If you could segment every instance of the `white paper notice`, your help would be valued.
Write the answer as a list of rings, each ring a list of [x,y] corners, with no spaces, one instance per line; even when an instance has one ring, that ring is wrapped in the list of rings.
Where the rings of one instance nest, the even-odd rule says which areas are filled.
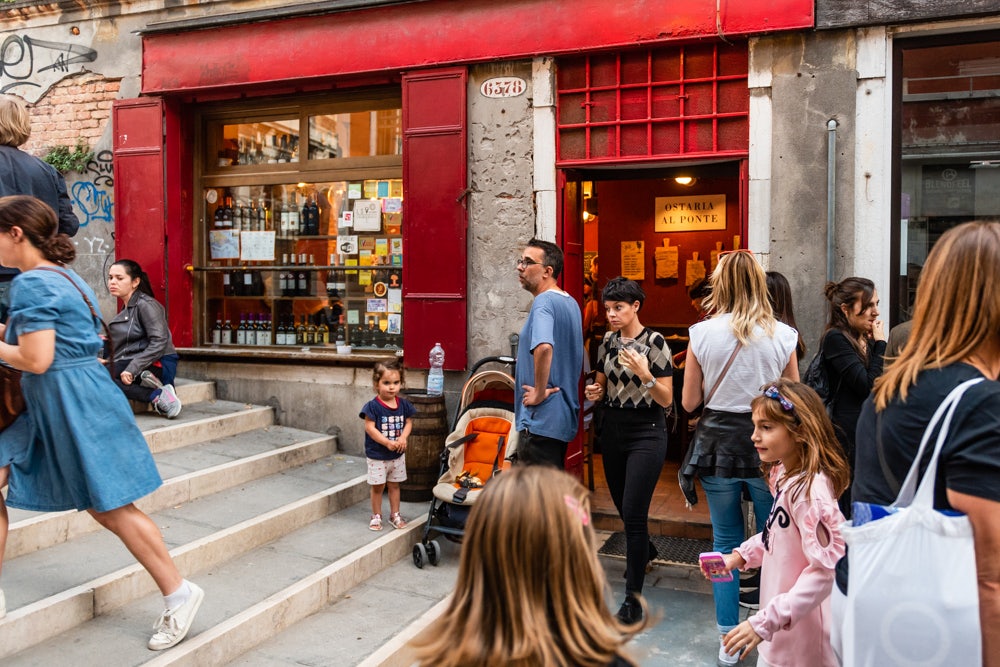
[[[354,229],[357,231],[369,231],[376,232],[381,231],[381,205],[379,200],[359,200],[354,203],[353,211],[354,217]]]
[[[275,261],[275,231],[246,232],[240,232],[240,259],[246,261]]]
[[[393,313],[401,313],[402,307],[402,290],[399,288],[390,288],[387,293],[388,305],[388,312]]]

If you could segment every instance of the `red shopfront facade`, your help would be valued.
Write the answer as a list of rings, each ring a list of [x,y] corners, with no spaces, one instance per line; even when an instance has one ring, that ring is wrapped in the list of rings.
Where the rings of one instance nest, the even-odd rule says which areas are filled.
[[[576,69],[606,73],[620,66],[619,52],[632,54],[670,45],[718,43],[764,32],[809,29],[813,24],[813,2],[801,0],[771,0],[719,5],[713,0],[652,0],[612,3],[601,0],[488,2],[428,0],[402,3],[357,3],[348,9],[313,10],[308,14],[271,11],[149,26],[143,35],[142,97],[118,102],[114,112],[115,207],[117,252],[164,271],[150,276],[164,291],[176,343],[185,348],[205,342],[208,323],[196,300],[197,236],[204,225],[198,179],[201,144],[196,119],[204,106],[387,89],[398,89],[402,119],[401,169],[404,261],[402,268],[403,327],[407,348],[427,350],[437,341],[445,344],[449,369],[467,368],[467,287],[476,271],[467,265],[466,207],[468,161],[477,159],[467,139],[467,66],[480,63],[553,55],[573,62]],[[620,117],[574,119],[560,111],[560,183],[566,192],[575,192],[576,183],[566,175],[571,168],[687,157],[719,157],[729,118],[716,107],[708,112],[711,138],[705,143],[704,128],[663,119],[640,126]],[[561,199],[557,236],[570,258],[567,274],[581,263],[577,196]],[[596,133],[612,136],[613,149],[593,150]],[[678,145],[659,143],[665,126],[671,125]],[[586,96],[602,94],[584,75],[580,88]],[[581,136],[577,154],[566,151],[567,139]],[[410,355],[407,366],[424,367],[422,355]],[[556,85],[568,95],[579,91],[565,80]],[[627,153],[636,142],[645,145],[643,154]],[[634,90],[635,86],[614,84],[610,88]]]

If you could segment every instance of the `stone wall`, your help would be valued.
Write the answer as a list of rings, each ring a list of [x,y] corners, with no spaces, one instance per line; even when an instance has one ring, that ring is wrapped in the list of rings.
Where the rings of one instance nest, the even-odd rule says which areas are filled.
[[[766,249],[768,269],[784,273],[792,286],[796,318],[810,355],[815,351],[825,322],[827,305],[823,293],[827,272],[827,203],[828,143],[827,122],[831,119],[838,121],[836,157],[836,245],[834,275],[839,280],[852,274],[855,247],[854,208],[855,97],[857,86],[854,42],[850,31],[777,35],[758,39],[751,50],[752,63],[768,68],[770,86],[751,90],[753,95],[767,95],[771,103],[769,130],[751,127],[753,135],[770,141],[769,196],[762,202],[751,189],[750,209],[768,210],[767,229],[757,232],[766,236],[765,240],[750,238],[753,249]]]
[[[508,335],[521,331],[532,297],[519,285],[515,263],[523,246],[535,233],[533,142],[534,138],[532,74],[531,61],[519,61],[470,67],[468,82],[469,182],[470,187],[468,248],[469,268],[469,357],[472,362],[483,357],[509,353]],[[482,96],[479,89],[484,80],[500,76],[517,76],[528,82],[528,92],[516,97],[495,99]]]

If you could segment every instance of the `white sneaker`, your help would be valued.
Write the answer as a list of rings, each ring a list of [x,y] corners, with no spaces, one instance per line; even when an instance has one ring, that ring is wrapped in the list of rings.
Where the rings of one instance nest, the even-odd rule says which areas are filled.
[[[181,413],[182,404],[175,392],[173,385],[167,384],[162,387],[159,395],[151,402],[155,411],[171,419],[176,417]]]
[[[175,608],[165,610],[154,627],[155,632],[148,642],[148,649],[153,650],[164,650],[174,646],[184,639],[191,627],[196,614],[204,598],[204,590],[189,581],[191,594],[187,601]]]
[[[739,663],[739,652],[735,655],[729,655],[726,651],[724,645],[724,637],[720,639],[720,646],[717,663],[718,667],[730,667]]]
[[[0,619],[4,618],[6,615],[5,597],[2,589],[0,589]]]

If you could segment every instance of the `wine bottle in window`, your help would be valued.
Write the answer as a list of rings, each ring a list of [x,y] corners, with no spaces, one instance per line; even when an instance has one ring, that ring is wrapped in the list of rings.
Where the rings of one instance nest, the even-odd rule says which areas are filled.
[[[279,318],[277,327],[275,333],[275,344],[280,346],[286,344],[286,331],[283,320]]]
[[[224,324],[222,328],[222,345],[230,345],[234,343],[233,335],[233,331],[230,319],[226,319]]]
[[[220,230],[225,229],[224,218],[224,204],[220,203],[216,208],[214,213],[213,224],[214,228]]]
[[[223,215],[223,228],[233,230],[233,218],[234,214],[232,204],[232,199],[231,195],[227,195],[224,200]]]
[[[301,345],[305,345],[306,335],[305,316],[302,314],[299,325],[295,328],[295,340],[296,344]]]
[[[321,312],[320,315],[320,322],[317,328],[316,341],[316,345],[328,345],[330,342],[330,330],[326,320],[327,319],[325,313]]]
[[[221,345],[222,341],[222,323],[221,318],[216,320],[215,325],[212,331],[211,338],[213,345]]]
[[[296,287],[295,291],[298,296],[309,296],[308,281],[308,274],[304,269],[300,267],[296,274]]]
[[[305,336],[305,340],[307,345],[313,345],[317,344],[317,329],[313,321],[312,317],[310,317],[307,324]]]
[[[296,236],[300,234],[300,220],[299,207],[297,199],[297,193],[293,190],[288,207],[288,236]]]
[[[273,337],[270,316],[262,313],[258,333],[258,345],[263,346],[269,346],[273,344]]]
[[[236,345],[246,345],[246,321],[242,316],[236,332]]]

